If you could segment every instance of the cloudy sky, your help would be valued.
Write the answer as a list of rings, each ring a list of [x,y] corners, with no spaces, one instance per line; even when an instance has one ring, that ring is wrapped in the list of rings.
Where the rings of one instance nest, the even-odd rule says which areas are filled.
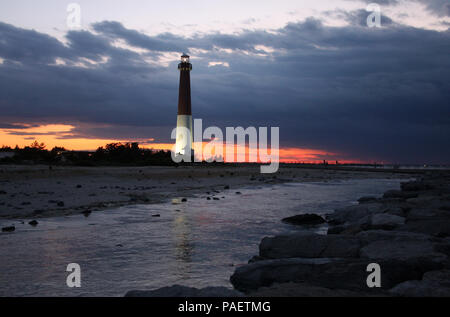
[[[53,0],[30,1],[16,0],[0,3],[0,145],[26,145],[36,139],[52,146],[59,145],[75,149],[93,149],[112,141],[138,141],[150,147],[165,148],[171,143],[170,132],[176,123],[179,55],[184,52],[190,54],[193,65],[192,80],[193,116],[204,120],[204,126],[279,126],[282,159],[305,161],[328,159],[345,161],[421,163],[450,163],[450,0],[378,0],[382,16],[380,28],[368,28],[366,6],[373,1],[353,0],[305,0],[187,1],[101,0],[77,1],[81,9],[81,27],[74,28],[67,24],[69,1]]]

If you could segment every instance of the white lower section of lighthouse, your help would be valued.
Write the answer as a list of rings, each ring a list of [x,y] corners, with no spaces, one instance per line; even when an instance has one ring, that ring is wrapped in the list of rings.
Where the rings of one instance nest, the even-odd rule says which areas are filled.
[[[192,115],[177,115],[177,119],[176,142],[175,153],[178,154],[184,155],[188,153],[192,153],[193,148],[192,147],[193,140],[192,125]]]

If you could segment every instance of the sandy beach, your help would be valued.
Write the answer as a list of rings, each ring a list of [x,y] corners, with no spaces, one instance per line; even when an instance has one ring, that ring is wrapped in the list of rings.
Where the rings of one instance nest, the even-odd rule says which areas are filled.
[[[412,178],[409,174],[394,174],[387,171],[363,171],[328,169],[313,169],[294,167],[281,167],[277,174],[260,174],[259,166],[225,167],[210,166],[184,167],[80,167],[55,166],[51,169],[44,165],[2,165],[0,169],[0,218],[36,218],[74,214],[82,212],[103,210],[108,208],[136,204],[151,204],[173,199],[187,198],[196,194],[216,195],[225,188],[235,189],[249,185],[267,185],[286,182],[321,181],[369,178]]]

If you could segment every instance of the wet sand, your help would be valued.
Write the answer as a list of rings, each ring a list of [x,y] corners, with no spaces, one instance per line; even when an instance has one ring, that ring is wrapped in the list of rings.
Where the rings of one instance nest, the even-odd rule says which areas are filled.
[[[0,170],[0,218],[36,218],[68,215],[88,211],[94,211],[126,205],[158,203],[172,199],[188,197],[202,193],[208,193],[212,196],[229,187],[237,190],[241,187],[251,185],[267,185],[286,182],[319,181],[376,178],[411,178],[410,174],[399,174],[381,170],[370,171],[341,170],[332,168],[312,169],[297,167],[283,167],[275,174],[260,174],[259,166],[210,166],[156,167],[76,167],[56,166],[51,169],[47,166],[41,165],[26,166],[20,165],[1,165]]]

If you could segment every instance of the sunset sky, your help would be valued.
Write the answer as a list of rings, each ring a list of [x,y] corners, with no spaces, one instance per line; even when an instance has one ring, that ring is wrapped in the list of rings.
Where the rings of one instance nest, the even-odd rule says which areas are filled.
[[[178,88],[178,60],[183,51],[190,54],[193,67],[191,76],[193,117],[203,119],[203,126],[280,127],[281,158],[285,161],[339,160],[347,162],[450,163],[450,2],[446,0],[314,0],[179,1],[109,0],[72,1],[50,0],[32,1],[16,0],[0,3],[0,145],[25,146],[36,140],[46,143],[48,148],[58,145],[71,149],[90,150],[111,142],[138,142],[149,148],[168,148],[172,142],[170,134],[176,123]],[[376,2],[381,6],[382,28],[368,28],[366,4]],[[81,6],[81,28],[71,29],[67,24],[67,5],[72,2]]]

